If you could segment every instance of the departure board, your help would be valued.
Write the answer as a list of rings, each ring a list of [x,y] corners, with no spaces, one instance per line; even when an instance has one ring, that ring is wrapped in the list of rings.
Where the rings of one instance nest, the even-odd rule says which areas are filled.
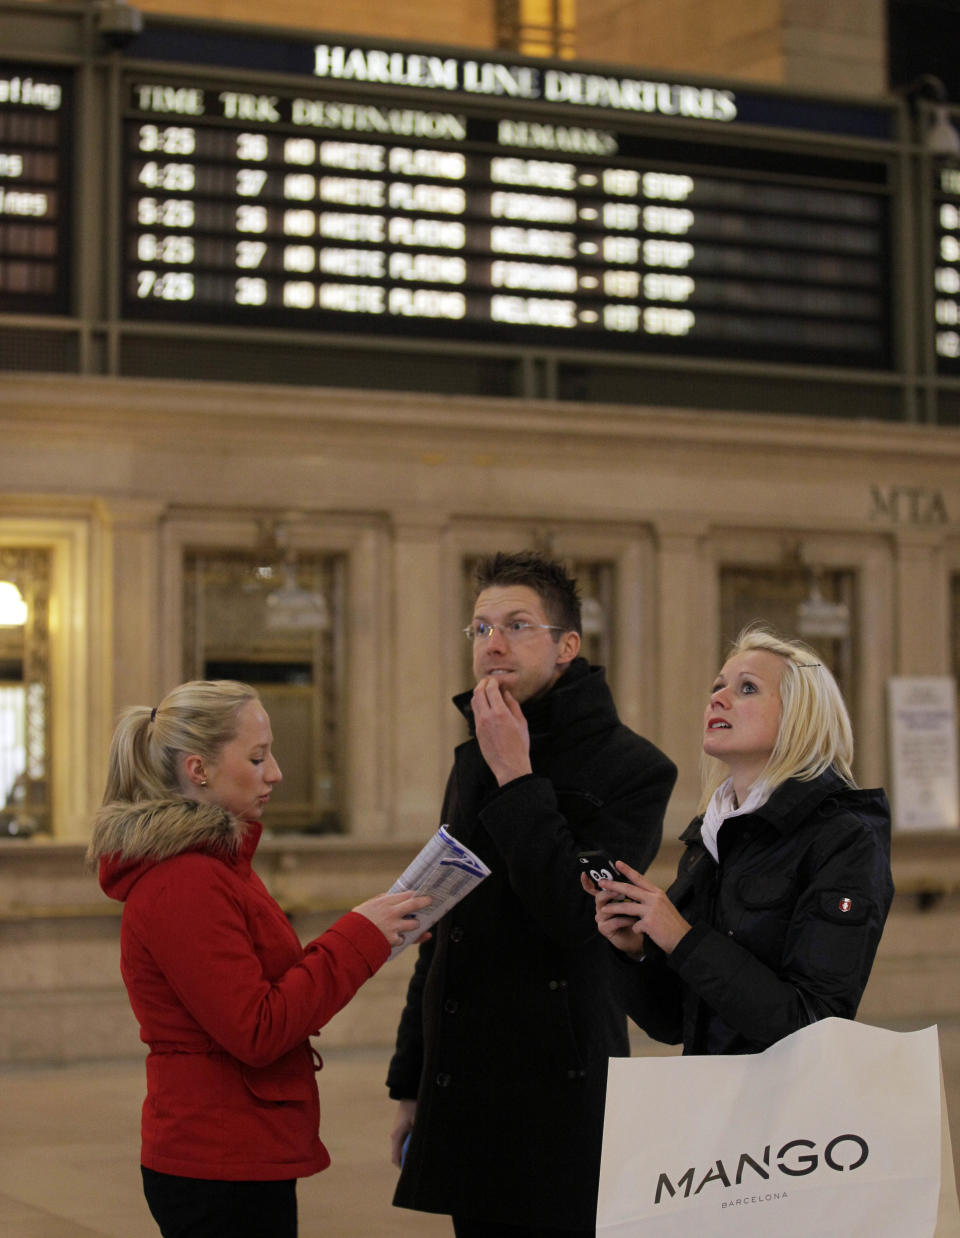
[[[178,75],[130,74],[125,82],[123,315],[130,318],[650,352],[883,368],[890,366],[888,191],[882,162],[830,159],[656,135],[611,113],[545,116],[508,103],[482,108],[370,90],[363,94],[203,82]]]
[[[69,159],[70,76],[48,67],[0,63],[0,312],[67,314],[70,296],[70,267],[68,254],[70,181]]]
[[[933,199],[935,212],[934,229],[935,262],[934,277],[934,337],[938,371],[960,375],[960,168],[950,166],[936,168]]]

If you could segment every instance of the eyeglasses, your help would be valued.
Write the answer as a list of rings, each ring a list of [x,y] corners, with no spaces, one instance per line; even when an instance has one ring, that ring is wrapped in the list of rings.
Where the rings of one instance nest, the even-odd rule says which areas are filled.
[[[499,631],[508,641],[519,642],[530,639],[540,630],[563,631],[564,629],[557,625],[537,624],[520,620],[513,620],[505,624],[492,624],[485,621],[476,621],[468,626],[463,630],[467,640],[473,643],[489,639],[495,631]]]

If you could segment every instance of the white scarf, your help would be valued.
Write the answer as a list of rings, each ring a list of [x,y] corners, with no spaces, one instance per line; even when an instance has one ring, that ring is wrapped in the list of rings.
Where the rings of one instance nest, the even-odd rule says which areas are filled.
[[[753,783],[743,804],[737,805],[733,787],[733,781],[730,777],[717,788],[707,806],[701,828],[701,837],[704,844],[716,862],[719,862],[717,835],[724,821],[729,817],[741,815],[754,811],[765,803],[772,792],[772,788],[761,782]]]

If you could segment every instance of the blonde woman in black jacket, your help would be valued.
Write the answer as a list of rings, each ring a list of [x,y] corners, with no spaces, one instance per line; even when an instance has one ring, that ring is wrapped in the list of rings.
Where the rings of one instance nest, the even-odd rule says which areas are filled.
[[[889,808],[883,790],[858,790],[851,774],[853,742],[848,714],[834,678],[814,650],[758,627],[742,632],[714,684],[704,716],[703,749],[706,757],[702,813],[681,836],[686,846],[675,881],[666,893],[621,861],[622,881],[601,883],[605,890],[596,895],[599,931],[625,955],[641,962],[631,969],[631,1017],[656,1040],[682,1044],[685,1054],[758,1052],[810,1022],[829,1016],[854,1018],[871,969],[893,893],[889,861]]]

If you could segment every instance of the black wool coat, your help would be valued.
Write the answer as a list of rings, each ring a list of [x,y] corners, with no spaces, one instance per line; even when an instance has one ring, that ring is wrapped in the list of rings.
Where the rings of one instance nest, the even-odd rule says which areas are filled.
[[[889,860],[890,809],[884,791],[853,789],[832,770],[811,781],[786,780],[756,811],[726,819],[717,837],[719,864],[702,844],[700,817],[681,836],[687,846],[668,896],[692,927],[669,956],[650,945],[642,962],[621,962],[621,974],[630,978],[630,1016],[656,1040],[683,1044],[685,1053],[705,1054],[758,1052],[809,1023],[828,1016],[854,1018],[873,963],[894,890]]]
[[[421,946],[387,1080],[393,1099],[418,1099],[416,1122],[394,1200],[400,1206],[516,1225],[590,1229],[595,1223],[607,1058],[629,1054],[623,998],[617,988],[618,965],[595,927],[593,900],[579,887],[578,851],[601,848],[643,870],[659,848],[664,810],[676,777],[675,765],[655,747],[620,723],[602,671],[579,658],[544,697],[523,708],[530,726],[532,774],[498,788],[474,738],[457,747],[443,807],[443,821],[492,868],[491,875],[436,926],[434,940]],[[469,720],[470,693],[455,699]]]

